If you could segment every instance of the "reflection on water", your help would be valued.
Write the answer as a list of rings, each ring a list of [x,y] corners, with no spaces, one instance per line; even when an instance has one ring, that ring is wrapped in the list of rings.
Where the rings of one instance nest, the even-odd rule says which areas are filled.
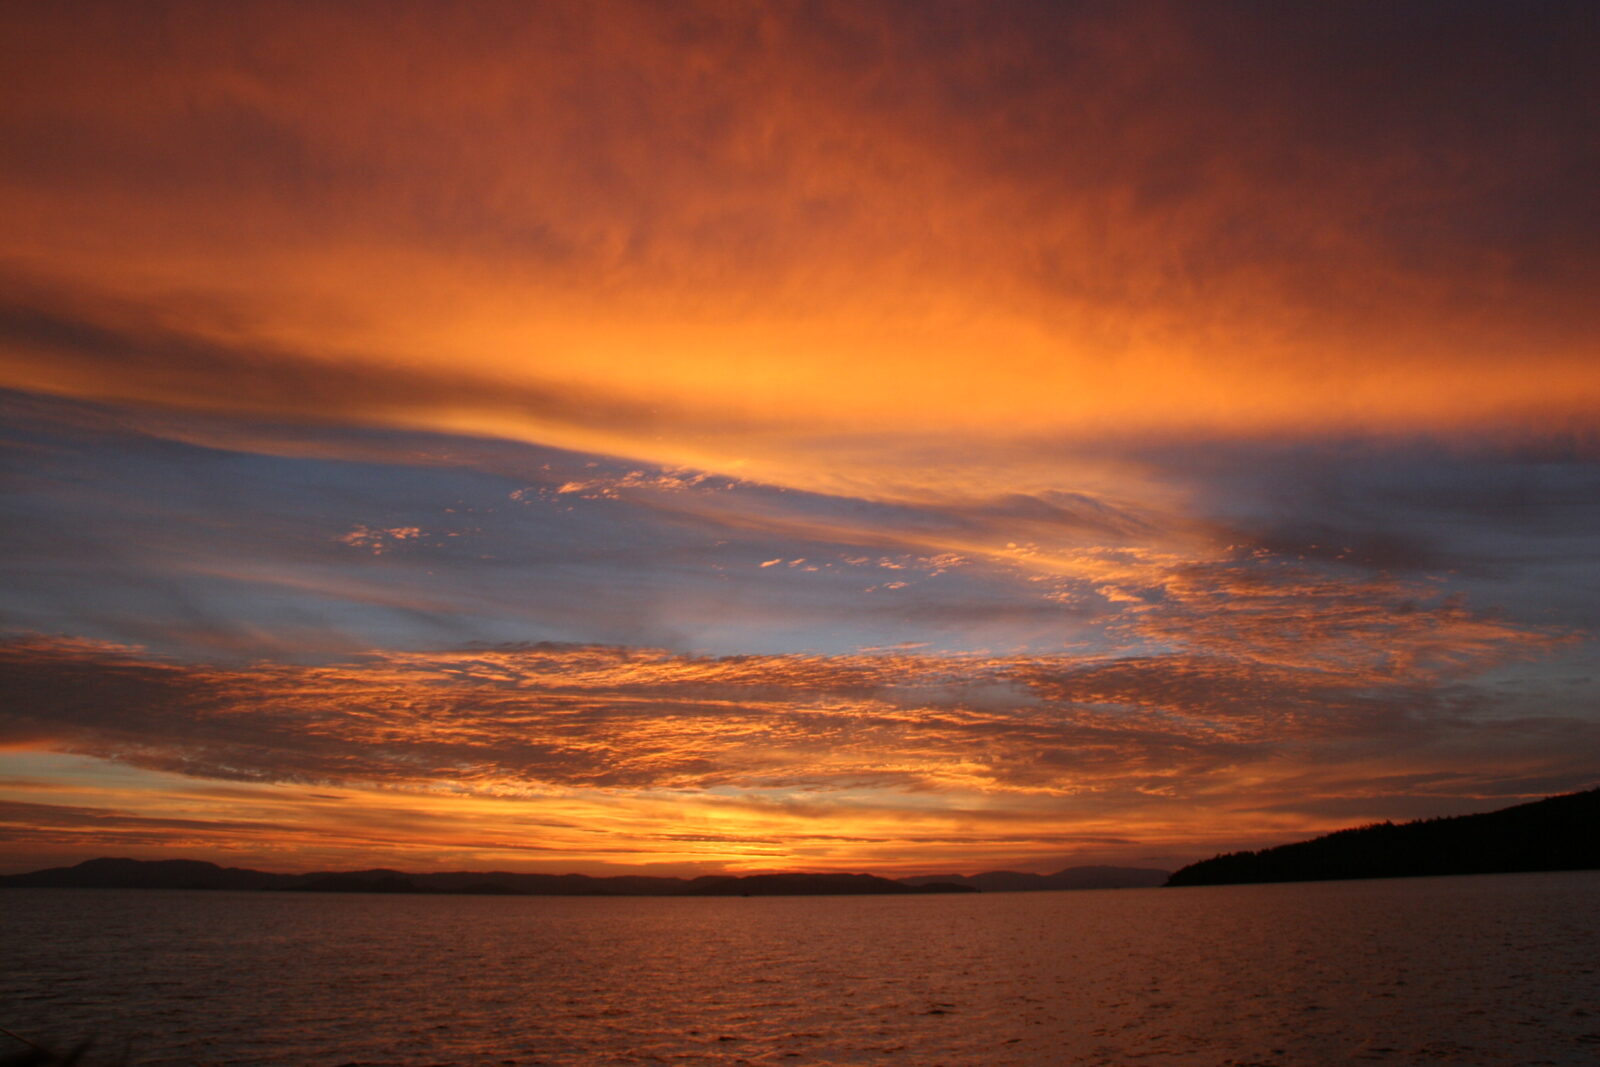
[[[1,891],[0,1026],[31,1036],[98,1036],[102,1048],[128,1046],[138,1064],[737,1064],[1341,1064],[1595,1064],[1600,1054],[1600,871],[1290,885],[936,897],[594,899],[19,890]]]

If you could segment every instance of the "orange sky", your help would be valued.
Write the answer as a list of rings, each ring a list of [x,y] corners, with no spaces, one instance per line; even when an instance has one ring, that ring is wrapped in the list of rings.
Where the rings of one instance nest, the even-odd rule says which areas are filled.
[[[1600,400],[1593,345],[1593,268],[1560,218],[1500,221],[1531,195],[1562,192],[1572,160],[1559,114],[1513,122],[1465,72],[1441,71],[1431,89],[1385,67],[1341,94],[1315,77],[1342,61],[1274,26],[1211,26],[1159,6],[1052,20],[1028,8],[1012,20],[958,7],[937,27],[871,7],[662,9],[650,5],[410,6],[393,19],[360,5],[282,9],[247,5],[100,9],[87,20],[19,10],[9,54],[6,267],[33,307],[150,349],[148,357],[111,359],[46,328],[7,347],[4,376],[13,386],[68,395],[495,434],[724,470],[734,466],[813,485],[830,477],[794,454],[810,434],[956,432],[982,442],[1113,432],[1397,430],[1588,418]],[[825,460],[874,467],[891,466],[864,449]],[[1549,86],[1500,86],[1555,107]],[[1516,79],[1508,57],[1476,78]]]
[[[1599,379],[1592,22],[1579,6],[1274,10],[1188,4],[14,4],[0,16],[0,386],[41,436],[13,441],[17,594],[0,608],[9,664],[57,670],[68,645],[124,679],[135,664],[205,693],[227,758],[193,748],[145,694],[91,713],[21,708],[0,762],[27,857],[117,849],[245,853],[278,866],[403,857],[414,864],[1044,866],[1070,855],[1161,860],[1326,826],[1585,785],[1593,725],[1562,692],[1587,633]],[[490,729],[476,688],[452,711],[460,773],[360,755],[418,743],[416,719],[376,724],[357,702],[331,714],[339,752],[278,733],[312,669],[427,705],[423,666],[477,640],[634,650],[652,663],[754,653],[731,723],[650,701],[630,712],[614,678],[590,695],[622,720],[578,718],[582,743],[543,734],[546,707]],[[885,680],[830,703],[873,644],[933,644],[905,669],[943,674],[936,694],[907,695]],[[573,748],[608,768],[566,778],[515,745]],[[995,747],[979,758],[939,731],[975,715]],[[821,654],[817,678],[774,697],[766,675]],[[1129,673],[1112,695],[1022,677]],[[185,465],[239,459],[244,480],[186,483]],[[571,824],[524,857],[522,820]],[[495,519],[457,503],[495,478]],[[116,824],[212,812],[216,827]],[[1207,695],[1195,678],[1242,686],[1250,697]]]

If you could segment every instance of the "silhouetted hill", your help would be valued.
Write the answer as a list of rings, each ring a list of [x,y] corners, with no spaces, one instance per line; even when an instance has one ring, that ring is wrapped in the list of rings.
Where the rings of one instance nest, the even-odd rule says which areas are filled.
[[[384,872],[380,874],[353,873],[349,874],[335,874],[309,878],[288,888],[293,891],[314,892],[362,892],[385,893],[408,893],[427,892],[411,879],[397,874]]]
[[[1585,869],[1600,868],[1600,789],[1544,799],[1488,813],[1414,821],[1398,825],[1389,822],[1343,830],[1314,839],[1259,851],[1224,854],[1180,869],[1166,883],[1172,886]]]
[[[452,893],[467,892],[490,892],[532,895],[676,895],[688,884],[683,879],[651,876],[621,876],[593,877],[575,874],[558,875],[505,872],[445,872],[409,876],[425,891]]]
[[[31,887],[210,889],[229,890],[256,890],[289,888],[301,880],[302,876],[284,875],[239,868],[224,868],[208,862],[187,860],[142,861],[122,858],[103,858],[86,861],[70,868],[54,868],[23,874],[0,877],[0,886]]]
[[[261,890],[312,892],[448,893],[483,895],[704,896],[743,896],[965,892],[974,888],[948,885],[918,886],[865,874],[770,874],[746,876],[705,876],[691,880],[646,876],[591,877],[577,874],[556,875],[503,872],[451,872],[414,874],[384,869],[300,874],[276,874],[188,860],[142,861],[127,859],[98,859],[67,867],[0,877],[0,887],[67,888],[135,888]]]
[[[866,874],[765,874],[742,877],[722,876],[708,876],[694,879],[685,892],[690,895],[726,895],[749,896],[784,895],[867,894],[922,892],[972,891],[970,887],[940,886],[919,886]]]
[[[1078,866],[1047,875],[1026,872],[992,871],[968,876],[955,874],[917,876],[901,880],[909,884],[926,886],[944,884],[973,888],[986,892],[1135,888],[1161,886],[1167,879],[1170,872],[1156,869],[1102,866]]]

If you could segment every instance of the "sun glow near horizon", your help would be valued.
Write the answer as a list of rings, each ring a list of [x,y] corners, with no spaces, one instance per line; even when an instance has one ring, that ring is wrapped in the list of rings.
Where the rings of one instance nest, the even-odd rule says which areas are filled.
[[[1002,5],[517,5],[88,5],[72,18],[43,7],[5,12],[0,321],[5,588],[0,594],[0,817],[13,869],[102,852],[220,857],[280,868],[374,864],[603,871],[1055,869],[1077,861],[1162,865],[1376,819],[1473,811],[1593,784],[1600,758],[1593,659],[1600,411],[1592,129],[1599,92],[1579,7],[1352,10]]]

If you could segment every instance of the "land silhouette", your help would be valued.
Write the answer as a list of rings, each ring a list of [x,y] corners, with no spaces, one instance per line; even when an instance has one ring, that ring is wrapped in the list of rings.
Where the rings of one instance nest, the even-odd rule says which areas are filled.
[[[895,880],[868,874],[802,873],[703,876],[691,879],[638,875],[603,876],[489,872],[410,873],[387,869],[291,874],[219,866],[206,861],[106,858],[0,878],[0,888],[147,888],[262,891],[595,896],[744,896],[1038,891],[1204,885],[1590,869],[1600,869],[1600,791],[1600,787],[1480,814],[1367,825],[1269,849],[1222,854],[1170,873],[1157,869],[1093,866],[1071,867],[1048,875],[1010,871],[914,876]]]
[[[1590,789],[1481,814],[1418,820],[1401,824],[1386,822],[1342,830],[1309,840],[1262,850],[1227,853],[1179,869],[1165,882],[1169,886],[1180,886],[1590,869],[1600,868],[1600,789]]]
[[[957,874],[917,876],[901,879],[908,884],[919,885],[947,884],[970,887],[985,892],[1139,888],[1160,886],[1167,880],[1170,872],[1158,869],[1104,866],[1078,866],[1048,874],[1008,871],[993,871],[972,875]]]
[[[0,888],[112,888],[306,892],[427,893],[490,895],[637,896],[741,896],[993,892],[1148,887],[1161,885],[1169,873],[1163,870],[1093,866],[1073,867],[1048,875],[1001,871],[969,875],[925,875],[896,880],[867,874],[813,873],[774,873],[739,876],[709,875],[690,879],[635,875],[597,877],[578,874],[557,875],[495,871],[411,873],[388,869],[292,874],[222,866],[194,859],[152,860],[101,857],[74,865],[0,877]]]
[[[423,893],[498,895],[664,896],[744,896],[966,892],[970,888],[950,885],[918,886],[865,874],[797,873],[699,877],[692,879],[644,876],[593,877],[577,874],[554,875],[505,872],[410,873],[387,869],[289,874],[223,867],[204,861],[100,858],[75,865],[0,877],[0,887],[182,889],[310,892]]]

